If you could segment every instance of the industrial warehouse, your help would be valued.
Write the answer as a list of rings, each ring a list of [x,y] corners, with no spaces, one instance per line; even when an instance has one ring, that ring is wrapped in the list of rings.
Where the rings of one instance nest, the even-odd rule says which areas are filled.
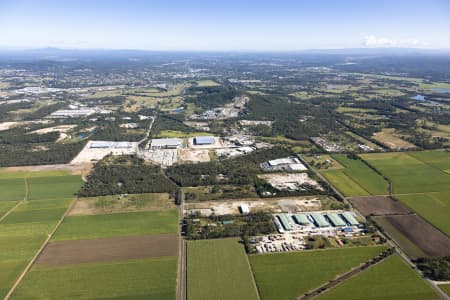
[[[337,245],[342,246],[341,238],[351,238],[360,236],[365,234],[365,228],[355,217],[351,211],[317,211],[316,212],[300,213],[282,213],[274,214],[273,217],[279,234],[273,234],[265,236],[256,237],[252,240],[257,253],[290,251],[307,249],[307,245],[306,240],[311,237],[322,237],[334,239]]]

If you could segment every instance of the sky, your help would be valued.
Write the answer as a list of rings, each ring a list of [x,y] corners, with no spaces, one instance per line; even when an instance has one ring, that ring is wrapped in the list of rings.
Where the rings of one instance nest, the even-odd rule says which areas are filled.
[[[308,49],[323,49],[393,47],[450,49],[450,0],[311,0],[307,1],[301,0],[166,0],[69,0],[0,0],[0,48],[31,48],[54,47],[64,48],[129,49],[183,51],[292,51]]]

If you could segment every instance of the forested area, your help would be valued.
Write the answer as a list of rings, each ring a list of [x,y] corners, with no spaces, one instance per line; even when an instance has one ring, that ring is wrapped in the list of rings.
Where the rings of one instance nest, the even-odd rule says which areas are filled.
[[[199,186],[221,184],[236,184],[243,185],[253,183],[255,174],[261,172],[259,164],[268,160],[292,155],[292,152],[284,148],[279,147],[275,147],[271,149],[259,150],[247,155],[232,159],[227,159],[219,161],[214,161],[206,163],[190,164],[172,166],[166,170],[167,175],[180,186]]]
[[[194,129],[188,126],[183,123],[184,119],[183,115],[169,114],[159,114],[156,119],[154,123],[152,128],[151,135],[154,136],[165,130],[169,130],[185,132],[192,132],[195,130]]]
[[[26,129],[21,127],[17,128],[14,128],[6,131],[0,132],[0,144],[6,144],[11,145],[24,144],[31,143],[29,144],[40,143],[46,143],[55,142],[59,137],[59,132],[50,132],[41,134],[35,133],[28,133]]]
[[[0,145],[0,167],[14,166],[35,165],[60,164],[69,163],[81,150],[84,146],[85,142],[80,142],[78,143],[70,143],[66,144],[52,143],[46,143],[35,145],[31,144],[6,144]]]
[[[159,166],[147,164],[141,159],[134,156],[122,156],[116,157],[108,156],[96,164],[94,168],[88,176],[87,180],[80,190],[78,195],[82,197],[102,196],[106,195],[123,194],[156,193],[169,192],[167,193],[175,194],[178,188],[174,183],[167,179]]]
[[[264,130],[263,135],[270,134],[274,136],[279,135],[298,140],[303,140],[313,136],[317,136],[337,130],[340,126],[331,110],[337,107],[333,102],[329,101],[315,105],[314,101],[306,103],[293,102],[288,98],[279,96],[261,95],[252,95],[251,100],[247,106],[247,112],[245,119],[264,120],[274,121],[271,131],[264,127],[259,127],[254,130]],[[302,117],[307,117],[307,120],[301,121]]]
[[[442,281],[446,281],[450,280],[450,256],[439,258],[420,258],[415,261],[418,268],[423,272],[425,276],[433,280]]]
[[[186,90],[188,96],[186,97],[185,101],[188,103],[192,103],[201,108],[206,109],[211,109],[220,106],[224,105],[231,102],[233,98],[240,95],[239,91],[231,87],[218,86],[206,87],[202,87],[194,86]]]

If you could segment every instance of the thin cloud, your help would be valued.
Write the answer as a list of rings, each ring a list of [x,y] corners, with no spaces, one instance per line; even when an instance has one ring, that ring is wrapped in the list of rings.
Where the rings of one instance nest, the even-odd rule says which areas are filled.
[[[422,47],[426,46],[426,44],[416,39],[408,39],[398,40],[381,37],[377,37],[373,35],[368,35],[370,36],[366,36],[364,40],[363,45],[367,47],[372,47],[376,48],[379,47],[384,48],[382,47],[389,48],[395,47],[408,48]]]

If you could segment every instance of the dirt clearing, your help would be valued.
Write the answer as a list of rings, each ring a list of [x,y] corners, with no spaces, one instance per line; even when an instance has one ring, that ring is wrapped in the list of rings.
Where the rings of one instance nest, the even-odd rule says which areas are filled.
[[[179,154],[179,160],[183,161],[198,162],[209,162],[210,160],[209,151],[205,149],[206,150],[200,150],[184,149],[180,149]]]
[[[407,214],[411,213],[404,205],[399,202],[394,200],[390,197],[386,196],[369,196],[365,197],[356,197],[350,198],[350,202],[365,216],[374,215],[390,215],[394,214],[399,215]]]
[[[275,213],[309,211],[321,210],[322,206],[320,199],[312,197],[314,198],[292,198],[270,199],[259,200],[251,199],[240,200],[208,201],[186,203],[185,207],[188,212],[193,213],[197,212],[203,215],[208,216],[213,214],[216,215],[225,215],[232,214],[236,215],[241,213],[239,209],[241,205],[247,205],[252,213],[260,211]]]
[[[49,243],[45,248],[35,263],[38,265],[45,265],[56,266],[74,264],[98,262],[106,262],[120,260],[135,259],[139,259],[151,257],[174,256],[178,256],[178,234],[163,234],[159,235],[140,236],[130,237],[121,237],[91,240],[74,240]]]

